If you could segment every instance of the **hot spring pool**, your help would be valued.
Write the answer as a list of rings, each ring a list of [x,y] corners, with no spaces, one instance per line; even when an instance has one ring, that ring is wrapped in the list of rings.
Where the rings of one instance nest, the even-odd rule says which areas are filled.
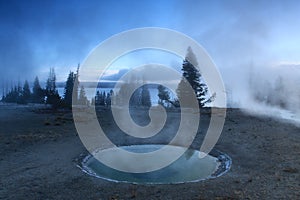
[[[80,168],[86,173],[92,176],[115,182],[123,182],[139,184],[167,184],[174,183],[195,182],[212,178],[215,178],[224,174],[230,169],[231,163],[230,157],[222,153],[215,150],[205,157],[203,158],[199,158],[199,151],[191,149],[187,149],[181,157],[171,164],[161,169],[155,171],[143,173],[131,173],[119,171],[111,168],[103,164],[91,155],[84,157],[79,164]],[[155,151],[163,147],[165,145],[156,145],[148,144],[146,145],[135,145],[118,147],[125,150],[138,153]],[[106,157],[115,150],[113,148],[102,151],[95,152],[92,154],[103,153],[104,151]],[[175,151],[182,150],[183,147],[171,146],[170,151]]]

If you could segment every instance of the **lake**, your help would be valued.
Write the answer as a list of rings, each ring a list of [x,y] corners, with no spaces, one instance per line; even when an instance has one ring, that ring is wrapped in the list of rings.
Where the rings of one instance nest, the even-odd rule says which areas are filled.
[[[104,92],[104,90],[106,94],[110,92],[113,88],[98,88],[95,92],[95,89],[93,88],[85,88],[86,95],[88,100],[91,101],[91,99],[95,97],[96,91]],[[151,100],[152,105],[157,105],[159,99],[157,95],[158,95],[158,90],[155,88],[149,88],[149,89]],[[64,88],[60,87],[61,88],[57,88],[58,92],[61,97],[63,97],[64,93]],[[172,99],[172,95],[170,93],[170,95]]]

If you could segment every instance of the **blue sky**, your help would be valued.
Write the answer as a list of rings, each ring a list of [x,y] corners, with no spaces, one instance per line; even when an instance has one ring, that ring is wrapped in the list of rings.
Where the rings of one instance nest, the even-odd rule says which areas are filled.
[[[35,75],[39,75],[42,79],[46,78],[50,67],[55,67],[59,81],[64,81],[70,69],[74,70],[79,62],[82,62],[91,50],[102,41],[115,34],[128,29],[151,26],[169,28],[184,33],[198,41],[208,52],[219,68],[225,79],[229,77],[228,73],[239,72],[246,70],[246,66],[253,65],[258,66],[275,66],[279,65],[300,66],[300,1],[216,1],[164,0],[160,1],[148,0],[83,1],[65,0],[0,0],[0,67],[1,73],[0,78],[3,82],[9,79],[33,79]]]

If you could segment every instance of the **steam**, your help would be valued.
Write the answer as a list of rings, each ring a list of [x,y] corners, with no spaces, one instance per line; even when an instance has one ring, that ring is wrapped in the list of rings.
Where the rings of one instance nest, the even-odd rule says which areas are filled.
[[[296,34],[299,30],[300,25],[297,19],[296,2],[290,2],[286,4],[276,3],[271,5],[267,2],[248,1],[244,2],[235,1],[204,4],[198,1],[189,1],[190,3],[184,5],[185,14],[183,18],[183,29],[200,43],[208,52],[218,67],[225,83],[229,107],[238,107],[248,112],[273,116],[281,118],[300,119],[300,83],[299,46],[299,38]],[[214,12],[213,16],[208,13]],[[290,14],[286,14],[288,9]],[[289,62],[281,62],[286,60]]]
[[[281,119],[286,119],[300,124],[300,65],[289,63],[291,64],[282,64],[270,66],[256,67],[258,66],[249,66],[247,70],[243,73],[239,74],[242,78],[235,82],[227,83],[227,94],[229,105],[229,107],[238,107],[247,112],[275,117]]]
[[[0,1],[0,72],[0,91],[4,88],[9,88],[19,80],[22,85],[25,79],[32,81],[37,74],[42,82],[47,78],[50,67],[55,67],[59,81],[65,81],[70,68],[76,67],[95,46],[112,35],[133,28],[151,26],[165,27],[181,31],[199,42],[207,51],[218,67],[225,83],[229,100],[229,106],[245,108],[254,112],[272,114],[271,110],[287,111],[297,115],[300,109],[299,85],[300,73],[299,54],[300,40],[298,35],[300,25],[298,7],[300,2],[294,1],[282,2],[248,1],[244,2],[236,1],[217,2],[189,1],[185,2],[181,1],[156,4],[158,3],[116,2],[96,2],[71,4],[61,4],[55,1],[43,1],[27,2],[10,0],[12,1]],[[179,66],[179,71],[181,63],[176,61],[173,66]]]

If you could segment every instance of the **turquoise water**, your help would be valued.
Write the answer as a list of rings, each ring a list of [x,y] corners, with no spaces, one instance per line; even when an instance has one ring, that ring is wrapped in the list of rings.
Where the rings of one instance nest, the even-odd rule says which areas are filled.
[[[226,155],[219,153],[218,157],[216,157],[209,155],[203,158],[199,158],[199,151],[190,149],[188,149],[180,158],[168,166],[155,171],[144,173],[131,173],[119,171],[106,166],[90,155],[83,160],[81,164],[83,171],[93,176],[104,179],[117,182],[124,182],[144,184],[165,184],[174,183],[193,182],[218,177],[229,170],[231,163],[230,158]],[[154,151],[164,146],[162,145],[134,145],[130,146],[120,147],[128,151],[139,153]],[[109,156],[110,152],[113,154],[114,148],[103,151],[95,152],[97,154],[107,154],[104,156]],[[171,147],[170,151],[177,151],[184,147],[172,146]],[[117,163],[120,164],[124,164],[128,165],[128,163]],[[149,162],[153,162],[150,159]]]

